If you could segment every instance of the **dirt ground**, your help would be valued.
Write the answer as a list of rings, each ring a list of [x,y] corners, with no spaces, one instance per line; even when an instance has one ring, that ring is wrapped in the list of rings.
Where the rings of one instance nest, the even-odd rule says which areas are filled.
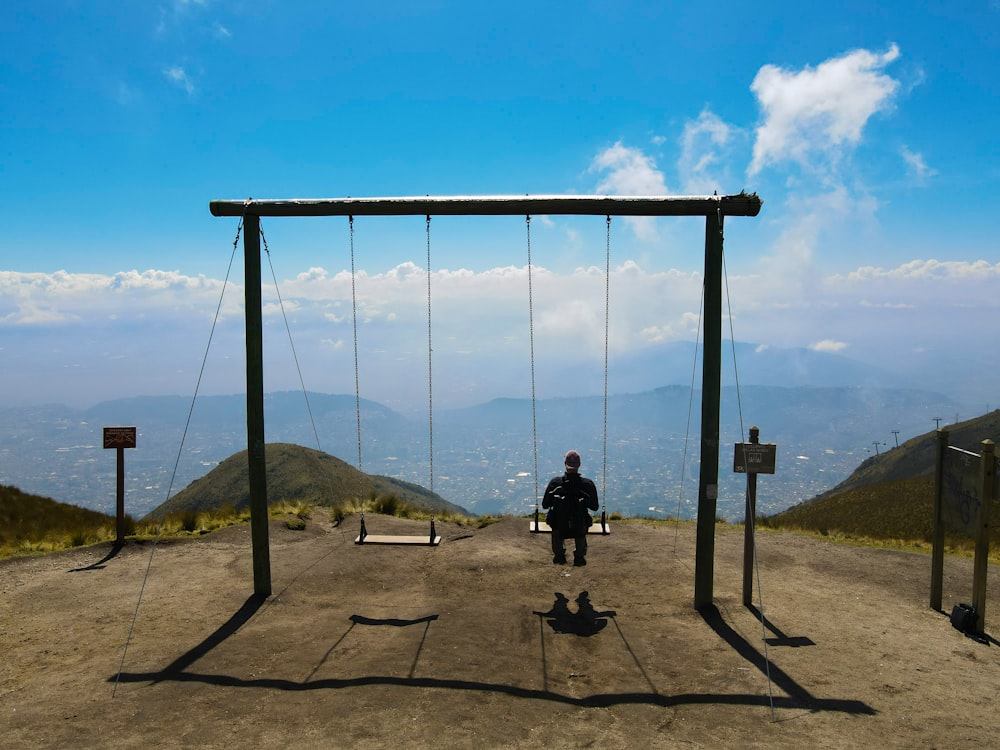
[[[929,609],[929,557],[838,545],[788,533],[761,533],[757,545],[764,617],[742,604],[742,529],[717,532],[714,577],[715,609],[694,610],[694,528],[618,523],[609,537],[591,537],[588,567],[553,565],[547,537],[528,533],[528,521],[512,519],[478,530],[438,523],[440,547],[355,546],[359,519],[352,516],[338,529],[316,518],[301,532],[274,521],[269,531],[273,595],[254,597],[249,528],[235,527],[188,542],[131,543],[112,558],[105,546],[0,563],[0,748],[380,748],[389,746],[466,748],[593,747],[931,748],[995,746],[999,729],[1000,644],[990,636],[977,641],[951,628],[947,614]],[[972,561],[948,558],[945,567],[944,607],[970,599]],[[426,533],[426,523],[370,516],[370,533]],[[990,601],[1000,604],[997,571],[991,568]]]

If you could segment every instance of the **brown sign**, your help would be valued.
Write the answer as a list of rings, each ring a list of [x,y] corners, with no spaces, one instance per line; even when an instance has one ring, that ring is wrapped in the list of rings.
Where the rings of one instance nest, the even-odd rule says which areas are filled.
[[[105,449],[116,448],[136,448],[136,427],[132,426],[118,426],[116,427],[105,427],[103,430],[103,440]]]
[[[776,445],[763,443],[736,443],[734,455],[734,472],[741,473],[762,473],[771,474],[775,473],[776,459]]]

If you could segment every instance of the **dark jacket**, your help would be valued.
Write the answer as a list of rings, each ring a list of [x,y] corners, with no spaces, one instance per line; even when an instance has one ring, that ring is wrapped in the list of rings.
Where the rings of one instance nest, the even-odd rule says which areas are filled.
[[[545,520],[551,528],[566,536],[577,536],[585,534],[592,521],[588,511],[596,511],[599,507],[598,491],[593,481],[575,472],[569,472],[550,480],[543,495],[542,507],[550,510]]]

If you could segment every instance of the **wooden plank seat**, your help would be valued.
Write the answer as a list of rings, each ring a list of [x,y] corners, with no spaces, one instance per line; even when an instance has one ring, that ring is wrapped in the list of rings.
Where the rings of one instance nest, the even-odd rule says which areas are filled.
[[[364,516],[362,513],[360,532],[354,543],[360,545],[369,544],[392,545],[409,545],[438,546],[441,541],[441,536],[436,533],[435,522],[431,520],[429,533],[425,535],[405,535],[371,534],[367,532]]]
[[[606,535],[610,535],[611,531],[609,523],[607,521],[605,513],[602,512],[601,517],[594,522],[588,529],[588,534]],[[529,522],[529,528],[531,533],[551,533],[552,529],[546,522],[540,520],[537,509],[534,516]]]

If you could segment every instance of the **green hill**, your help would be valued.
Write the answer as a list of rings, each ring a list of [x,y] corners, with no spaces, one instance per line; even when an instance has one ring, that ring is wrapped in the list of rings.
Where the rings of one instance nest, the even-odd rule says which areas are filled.
[[[70,546],[78,546],[99,538],[114,537],[115,518],[96,511],[58,502],[49,498],[25,493],[16,487],[0,486],[0,549],[24,548],[48,542],[70,542]]]
[[[930,543],[933,526],[933,511],[936,432],[932,431],[866,460],[845,480],[827,492],[760,521],[763,526],[878,540],[906,540]],[[978,454],[982,443],[986,438],[1000,443],[1000,411],[994,411],[981,417],[947,426],[949,444]],[[960,535],[950,534],[947,540],[950,547],[967,548],[973,541]],[[1000,523],[991,526],[992,546],[1000,543]]]
[[[340,459],[320,451],[286,443],[275,443],[266,445],[265,455],[269,504],[284,502],[334,506],[371,498],[394,497],[404,504],[430,513],[472,515],[463,508],[418,485],[388,477],[363,473]],[[159,518],[167,514],[183,511],[208,511],[230,506],[239,509],[249,506],[249,476],[247,452],[243,450],[225,460],[205,476],[193,482],[150,513],[146,518]]]

